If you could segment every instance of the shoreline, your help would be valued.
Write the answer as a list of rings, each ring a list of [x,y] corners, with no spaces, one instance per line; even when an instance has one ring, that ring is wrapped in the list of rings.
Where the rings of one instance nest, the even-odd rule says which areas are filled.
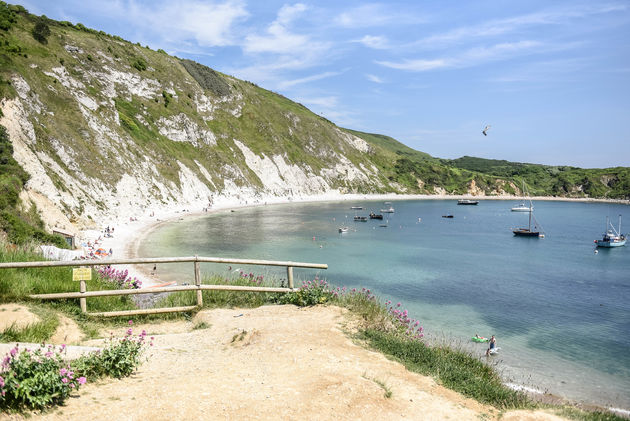
[[[152,216],[145,216],[133,221],[125,222],[116,228],[115,237],[105,239],[108,247],[116,247],[114,255],[118,258],[130,258],[139,257],[139,247],[152,231],[163,225],[187,218],[227,212],[231,210],[297,203],[311,203],[369,201],[442,200],[456,200],[462,198],[474,198],[482,201],[487,200],[520,201],[520,197],[510,196],[497,198],[479,197],[467,195],[454,196],[397,195],[387,194],[389,195],[342,195],[338,197],[321,196],[298,200],[278,199],[271,201],[260,201],[250,202],[236,201],[223,203],[206,211],[202,209],[198,211],[186,210],[173,210]],[[135,276],[143,282],[143,289],[163,282],[156,277],[151,275],[147,265],[117,265],[122,268],[124,266],[129,270],[131,277]],[[581,199],[547,198],[535,198],[531,200],[557,201],[590,203],[613,203],[630,205],[630,200],[614,201],[603,199]],[[604,405],[592,405],[625,414],[626,409]],[[546,394],[538,390],[527,390],[530,395]],[[557,396],[561,401],[572,402],[568,398]],[[516,384],[516,388],[523,388],[524,386]]]
[[[101,238],[99,247],[113,251],[112,257],[127,259],[140,257],[138,251],[141,243],[153,230],[162,225],[180,219],[213,214],[237,209],[298,203],[312,203],[366,201],[441,200],[457,200],[461,199],[519,201],[524,199],[520,196],[485,196],[463,195],[404,195],[388,193],[384,194],[344,194],[333,193],[321,195],[307,196],[297,198],[291,198],[271,197],[264,199],[241,198],[232,200],[224,200],[211,208],[206,208],[202,206],[197,210],[165,208],[137,217],[131,218],[127,221],[113,221],[109,223],[103,223],[99,230],[92,229],[80,231],[80,238],[94,242],[97,238]],[[117,265],[120,270],[128,269],[130,277],[135,277],[142,281],[142,287],[156,285],[162,282],[156,277],[151,275],[149,270],[137,265]],[[582,198],[542,197],[532,197],[531,200],[540,201],[553,201],[591,203],[610,203],[630,205],[630,200]],[[115,228],[113,237],[103,237],[102,232],[107,226]]]

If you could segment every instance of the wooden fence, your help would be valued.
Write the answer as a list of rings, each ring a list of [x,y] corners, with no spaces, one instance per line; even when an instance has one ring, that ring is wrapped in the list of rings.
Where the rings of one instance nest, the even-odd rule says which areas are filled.
[[[305,268],[328,269],[328,264],[307,263],[284,261],[273,261],[191,256],[193,257],[173,257],[99,260],[19,262],[0,263],[0,269],[17,268],[34,268],[66,266],[71,267],[97,266],[127,264],[138,264],[179,263],[192,262],[194,266],[195,285],[181,285],[138,289],[87,291],[85,280],[80,281],[79,292],[71,292],[44,294],[33,294],[28,297],[38,299],[56,299],[79,298],[81,311],[89,315],[108,317],[190,311],[203,305],[202,290],[221,290],[263,292],[289,292],[294,291],[293,268]],[[200,263],[217,263],[251,265],[277,266],[286,267],[288,287],[262,287],[231,285],[219,285],[201,284]],[[197,305],[193,306],[174,307],[94,313],[87,313],[87,297],[116,296],[142,294],[150,294],[177,291],[196,291]]]

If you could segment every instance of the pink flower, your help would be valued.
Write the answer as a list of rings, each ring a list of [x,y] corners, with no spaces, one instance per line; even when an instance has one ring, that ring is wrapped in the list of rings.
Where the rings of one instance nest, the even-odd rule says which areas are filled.
[[[128,321],[129,326],[133,325],[133,321],[131,320]]]
[[[80,385],[82,385],[86,383],[86,378],[84,377],[79,377],[77,380]]]
[[[59,373],[61,376],[65,376],[68,372],[69,371],[65,368],[61,368],[59,372]]]
[[[64,377],[63,379],[62,377],[62,381],[64,384],[68,383],[69,379],[68,381],[68,378]]]

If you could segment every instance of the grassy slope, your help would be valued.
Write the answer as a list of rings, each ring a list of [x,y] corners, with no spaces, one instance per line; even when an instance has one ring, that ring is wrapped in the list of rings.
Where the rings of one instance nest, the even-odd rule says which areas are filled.
[[[621,167],[601,169],[584,169],[567,166],[550,166],[526,163],[516,163],[503,160],[495,160],[471,157],[466,156],[453,160],[442,160],[445,164],[459,168],[504,178],[519,180],[524,179],[532,195],[544,195],[582,197],[586,196],[607,198],[626,199],[630,198],[630,167]],[[577,186],[581,186],[581,190],[577,190]]]

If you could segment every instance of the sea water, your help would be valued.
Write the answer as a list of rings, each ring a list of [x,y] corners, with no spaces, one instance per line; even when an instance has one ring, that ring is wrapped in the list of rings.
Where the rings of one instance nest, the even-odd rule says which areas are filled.
[[[446,340],[483,358],[487,344],[473,344],[470,337],[496,335],[500,353],[491,359],[508,383],[560,395],[571,400],[630,410],[630,245],[613,249],[595,249],[593,241],[602,237],[607,215],[617,226],[618,214],[630,225],[630,206],[618,204],[539,201],[534,203],[534,215],[544,230],[545,238],[514,237],[511,228],[528,227],[528,213],[510,212],[511,201],[483,200],[476,206],[458,206],[456,200],[409,200],[392,202],[395,213],[383,213],[384,221],[353,222],[354,214],[367,216],[371,210],[378,214],[390,205],[375,201],[274,205],[187,218],[159,227],[148,235],[140,247],[140,256],[204,256],[328,263],[328,270],[295,269],[295,277],[302,279],[324,278],[334,285],[370,289],[385,300],[398,302],[423,324],[428,340]],[[243,270],[280,278],[287,274],[280,269],[206,264],[202,271],[224,273]],[[162,279],[192,282],[192,265],[161,265],[157,272]],[[351,229],[340,235],[338,228],[345,225]],[[350,210],[351,206],[362,206],[363,210]]]

